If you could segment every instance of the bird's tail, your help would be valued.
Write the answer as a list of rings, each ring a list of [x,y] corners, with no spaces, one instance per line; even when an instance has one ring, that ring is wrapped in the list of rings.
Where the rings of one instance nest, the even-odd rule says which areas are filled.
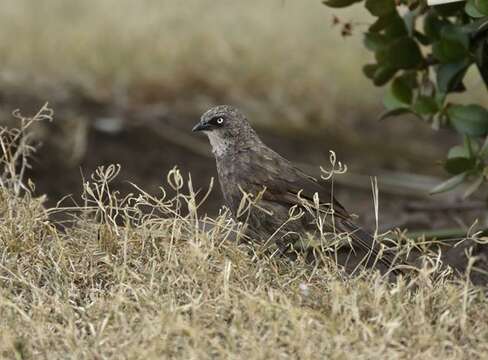
[[[366,231],[349,220],[344,219],[339,222],[339,230],[347,233],[351,240],[350,243],[351,248],[346,261],[346,269],[355,270],[353,269],[362,266],[379,269],[383,273],[392,273],[396,275],[403,273],[397,266],[398,259],[393,255],[393,251],[378,241],[377,237]]]

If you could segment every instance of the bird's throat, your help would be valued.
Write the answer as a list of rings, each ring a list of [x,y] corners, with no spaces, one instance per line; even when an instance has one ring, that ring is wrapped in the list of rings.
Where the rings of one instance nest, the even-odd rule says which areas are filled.
[[[223,138],[212,132],[208,132],[210,133],[207,133],[212,149],[213,154],[216,156],[221,157],[225,155],[231,148],[232,145],[230,141]]]

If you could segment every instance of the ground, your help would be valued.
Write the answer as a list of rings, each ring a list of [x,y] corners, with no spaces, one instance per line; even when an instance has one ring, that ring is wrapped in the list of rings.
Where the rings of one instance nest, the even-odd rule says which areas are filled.
[[[377,274],[362,270],[356,277],[347,277],[330,260],[318,267],[266,255],[259,247],[232,242],[217,183],[200,209],[187,184],[191,173],[193,188],[206,190],[216,170],[206,139],[189,132],[203,111],[216,104],[227,103],[242,108],[267,144],[314,175],[329,164],[330,149],[348,166],[348,173],[335,179],[335,194],[367,229],[389,230],[396,227],[419,231],[443,229],[443,234],[463,236],[473,221],[486,219],[484,203],[475,197],[466,202],[456,192],[432,198],[427,191],[446,177],[441,162],[448,148],[462,141],[446,129],[437,130],[408,117],[379,122],[383,89],[374,88],[361,72],[361,66],[371,60],[361,43],[361,33],[370,20],[360,8],[338,12],[325,8],[320,2],[195,0],[181,2],[169,0],[86,0],[81,2],[4,0],[0,17],[0,123],[11,128],[20,125],[10,114],[16,109],[31,117],[46,101],[54,111],[54,120],[32,124],[28,133],[36,147],[21,188],[16,166],[2,152],[0,194],[0,359],[26,359],[295,358],[482,359],[487,352],[488,328],[486,290],[443,271],[433,257],[430,265],[392,284]],[[471,71],[463,101],[486,103],[486,91]],[[339,26],[332,26],[333,15],[353,24],[353,36],[342,39]],[[379,217],[375,212],[369,176],[377,176],[379,186]],[[413,234],[404,238],[406,249],[420,242]],[[215,224],[212,230],[202,231],[201,221],[205,220]],[[184,187],[174,191],[175,180],[182,181]]]
[[[362,270],[353,277],[345,276],[329,257],[315,267],[299,259],[293,262],[283,258],[266,255],[259,246],[229,241],[229,213],[204,219],[214,225],[211,230],[201,231],[202,215],[197,207],[203,195],[186,190],[186,182],[178,170],[171,170],[161,192],[154,196],[137,187],[131,196],[121,196],[113,187],[121,168],[107,165],[85,181],[81,205],[46,209],[43,205],[44,197],[35,197],[18,186],[21,170],[7,166],[7,175],[1,185],[0,198],[2,262],[0,268],[0,353],[2,357],[27,359],[80,358],[98,359],[109,358],[148,359],[170,358],[308,358],[366,358],[481,359],[488,350],[485,339],[488,335],[486,289],[475,286],[440,267],[434,258],[422,268],[411,272],[392,283],[378,273]],[[8,157],[3,157],[3,165],[9,165]],[[14,145],[6,154],[19,148]],[[177,192],[169,196],[170,188]]]

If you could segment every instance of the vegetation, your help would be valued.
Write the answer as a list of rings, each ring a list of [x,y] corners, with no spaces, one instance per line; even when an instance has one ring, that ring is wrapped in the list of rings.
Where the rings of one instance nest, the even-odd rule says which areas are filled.
[[[376,19],[364,35],[364,46],[375,53],[375,63],[365,65],[363,69],[366,76],[371,79],[376,86],[390,85],[383,102],[387,110],[380,118],[410,113],[431,124],[433,128],[449,126],[464,137],[464,144],[453,147],[448,153],[445,168],[453,177],[433,189],[434,193],[450,190],[463,182],[471,182],[464,196],[469,196],[488,180],[488,137],[488,110],[479,103],[457,104],[450,102],[451,94],[465,91],[464,79],[470,67],[476,66],[488,90],[488,0],[474,0],[430,7],[422,0],[366,0],[363,5]],[[346,7],[363,0],[326,0],[325,4],[331,7]]]
[[[43,205],[44,197],[34,197],[31,191],[34,186],[24,175],[32,149],[29,139],[29,129],[35,121],[51,119],[52,111],[45,106],[35,117],[26,118],[15,112],[20,125],[20,130],[2,128],[0,143],[2,147],[0,195],[1,230],[0,235],[0,357],[5,358],[32,359],[79,358],[106,358],[155,359],[163,357],[185,358],[341,358],[443,358],[447,359],[480,358],[488,351],[488,303],[485,292],[462,279],[452,279],[446,270],[433,276],[439,264],[434,260],[413,276],[390,284],[379,275],[363,270],[355,278],[346,278],[330,261],[319,267],[312,267],[299,260],[293,263],[261,254],[258,247],[229,241],[232,230],[228,214],[224,212],[214,219],[202,217],[197,208],[207,195],[193,190],[191,178],[184,179],[176,168],[172,170],[158,195],[151,195],[134,185],[135,194],[123,196],[110,186],[120,169],[116,166],[101,167],[84,184],[82,203],[46,209]],[[214,225],[202,231],[202,222]],[[167,196],[169,190],[177,191],[174,197]]]
[[[133,194],[122,194],[113,186],[121,168],[116,165],[101,167],[84,179],[81,198],[65,198],[53,207],[46,206],[46,196],[37,194],[35,183],[27,175],[34,150],[32,136],[39,121],[52,120],[53,111],[46,106],[31,118],[13,113],[19,129],[0,127],[0,358],[13,359],[101,358],[157,359],[164,358],[397,358],[482,358],[488,351],[488,305],[486,290],[474,286],[463,277],[455,278],[432,256],[426,255],[425,267],[391,284],[378,274],[362,270],[354,278],[347,277],[330,261],[316,268],[299,259],[293,262],[263,254],[260,247],[229,240],[241,234],[224,209],[212,219],[201,212],[208,191],[195,189],[191,177],[184,178],[177,169],[171,170],[157,195],[133,184]],[[362,115],[375,103],[376,95],[354,67],[365,51],[351,47],[354,37],[345,44],[328,30],[327,15],[305,2],[287,2],[190,0],[184,2],[152,0],[60,1],[5,0],[0,15],[0,86],[2,90],[2,122],[11,99],[30,103],[29,92],[58,101],[68,99],[68,104],[105,102],[124,109],[156,103],[196,113],[214,101],[233,101],[260,115],[256,119],[303,128],[344,126],[352,129],[350,114]],[[405,251],[420,245],[400,234]]]

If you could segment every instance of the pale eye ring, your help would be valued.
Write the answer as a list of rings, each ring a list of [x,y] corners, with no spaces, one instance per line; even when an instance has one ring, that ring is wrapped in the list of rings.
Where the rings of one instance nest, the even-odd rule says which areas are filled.
[[[222,125],[224,121],[225,120],[221,117],[217,118],[216,122],[218,125]]]

